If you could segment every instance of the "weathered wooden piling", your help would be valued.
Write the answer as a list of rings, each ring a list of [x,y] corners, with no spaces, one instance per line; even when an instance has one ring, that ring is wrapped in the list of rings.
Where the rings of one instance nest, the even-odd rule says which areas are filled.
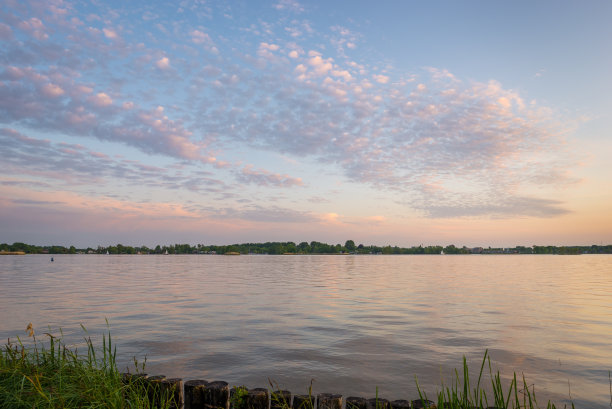
[[[122,383],[129,388],[138,387],[139,385],[145,388],[147,387],[146,383],[147,374],[133,374],[129,373],[122,373]],[[129,393],[127,388],[124,388],[122,392],[124,398],[128,398],[127,397]]]
[[[221,381],[214,381],[209,383],[204,390],[204,404],[203,408],[208,409],[229,409],[229,386],[227,382]]]
[[[381,398],[371,398],[367,400],[367,406],[366,404],[367,409],[389,409],[389,402],[387,399]]]
[[[209,382],[205,380],[189,380],[184,383],[184,409],[200,409],[204,408],[205,400],[205,390]]]
[[[126,373],[122,373],[122,381],[124,385],[133,384],[137,382],[144,382],[144,381],[148,376],[149,375],[143,373],[137,374]]]
[[[252,389],[249,389],[246,398],[246,409],[268,409],[268,393],[267,389],[261,388],[256,388]]]
[[[352,396],[346,398],[346,409],[367,409],[367,401],[365,398],[361,397],[356,397]]]
[[[146,386],[148,400],[153,408],[159,408],[161,400],[161,382],[166,378],[165,375],[157,375],[155,376],[151,376],[144,379]]]
[[[227,382],[221,381],[215,381],[208,384],[205,390],[204,409],[229,409],[229,387]]]
[[[170,398],[170,409],[183,409],[183,382],[182,378],[166,378],[161,381],[161,385],[160,392],[162,398]]]
[[[299,395],[294,395],[293,400],[293,408],[296,409],[314,409],[315,399],[315,397],[311,395],[307,395],[297,394]]]
[[[422,399],[416,399],[418,400],[413,400],[411,403],[412,408],[415,409],[432,409],[436,408],[436,406],[434,402],[430,400]]]
[[[339,409],[343,409],[343,396],[339,394],[321,393],[315,396],[311,394],[293,395],[289,390],[277,390],[270,392],[264,388],[233,387],[231,391],[227,382],[222,381],[190,380],[183,382],[181,378],[167,378],[163,375],[151,376],[144,374],[136,374],[122,373],[123,384],[130,385],[142,385],[153,408],[159,408],[162,402],[170,399],[170,409]],[[438,408],[433,401],[424,399],[390,401],[380,397],[365,399],[367,398],[350,396],[346,398],[346,405],[345,409],[443,409],[449,405],[445,403]],[[486,409],[499,409],[494,406]]]
[[[395,401],[391,401],[390,404],[391,409],[410,409],[411,407],[410,402],[407,400],[393,400]]]
[[[342,409],[342,395],[336,394],[326,393],[322,393],[318,395],[317,404],[317,409]]]
[[[292,408],[292,401],[291,396],[292,398],[291,392],[287,390],[279,390],[272,392],[270,401],[270,409]]]

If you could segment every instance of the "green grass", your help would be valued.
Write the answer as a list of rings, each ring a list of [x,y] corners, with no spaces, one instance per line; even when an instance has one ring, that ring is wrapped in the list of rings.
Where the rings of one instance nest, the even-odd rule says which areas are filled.
[[[90,337],[86,336],[85,341],[87,349],[86,354],[79,354],[76,349],[69,349],[60,338],[45,332],[48,344],[38,342],[31,324],[27,328],[28,335],[27,348],[19,337],[14,344],[10,341],[0,349],[0,409],[37,408],[169,408],[173,406],[169,393],[163,392],[151,382],[147,382],[144,376],[131,376],[120,373],[116,364],[116,351],[109,333],[103,335],[102,348],[95,348]],[[135,359],[136,372],[144,371],[144,364],[139,368]]]
[[[468,365],[465,356],[463,360],[463,380],[460,379],[459,371],[455,370],[455,375],[450,387],[442,385],[441,391],[437,395],[437,402],[428,401],[426,393],[422,392],[416,379],[419,396],[425,408],[428,402],[430,407],[436,406],[440,409],[484,409],[489,408],[512,409],[557,409],[554,403],[548,401],[545,406],[540,406],[537,402],[534,391],[529,389],[530,387],[523,376],[521,380],[517,380],[517,376],[515,372],[509,384],[505,389],[502,383],[499,371],[493,372],[488,351],[485,352],[476,384],[473,388],[470,382]],[[487,363],[492,393],[487,396],[483,383],[483,374]],[[574,409],[574,403],[571,401],[571,408]]]
[[[246,409],[247,404],[248,388],[245,386],[233,386],[230,392],[230,409]]]

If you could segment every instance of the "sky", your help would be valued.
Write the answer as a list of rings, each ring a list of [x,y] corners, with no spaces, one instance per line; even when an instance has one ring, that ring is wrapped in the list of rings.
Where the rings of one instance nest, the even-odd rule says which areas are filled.
[[[0,14],[0,242],[89,246],[105,245],[212,244],[277,241],[313,241],[407,246],[430,245],[487,246],[612,244],[612,1],[378,1],[122,1],[2,0]]]

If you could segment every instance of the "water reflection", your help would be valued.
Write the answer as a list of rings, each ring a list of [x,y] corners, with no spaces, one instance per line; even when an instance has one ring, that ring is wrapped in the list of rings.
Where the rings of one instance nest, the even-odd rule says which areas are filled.
[[[57,256],[52,264],[46,256],[0,256],[0,336],[22,335],[26,323],[32,321],[38,329],[63,327],[66,338],[77,346],[83,335],[78,324],[83,323],[94,337],[106,329],[104,318],[109,319],[123,366],[129,364],[132,356],[148,357],[148,371],[165,375],[224,380],[238,385],[267,386],[269,377],[296,393],[304,393],[313,377],[315,391],[372,396],[377,386],[387,399],[416,397],[414,375],[431,395],[442,379],[450,381],[464,354],[476,372],[486,348],[490,351],[493,365],[508,377],[514,371],[523,372],[530,383],[535,383],[538,398],[562,400],[568,397],[568,379],[574,400],[588,407],[609,407],[608,370],[612,369],[612,351],[609,347],[612,331],[611,256],[334,256]]]

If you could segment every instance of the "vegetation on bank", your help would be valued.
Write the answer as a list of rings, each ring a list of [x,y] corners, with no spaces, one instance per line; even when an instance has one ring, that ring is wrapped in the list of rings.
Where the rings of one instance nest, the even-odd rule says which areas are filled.
[[[469,370],[465,356],[463,357],[462,378],[455,368],[455,375],[450,385],[443,385],[435,397],[435,401],[428,400],[426,393],[421,390],[416,379],[419,396],[423,408],[456,409],[522,409],[532,409],[543,408],[538,404],[535,393],[534,385],[529,385],[524,376],[519,380],[514,372],[509,385],[504,388],[499,371],[494,372],[490,360],[487,349],[484,355],[476,385],[472,387],[470,380]],[[486,381],[483,376],[486,363],[488,365],[490,388],[484,386]],[[548,400],[545,409],[557,409],[556,405]],[[575,407],[570,395],[569,397],[572,409]],[[488,395],[486,389],[491,391]]]
[[[249,254],[407,254],[411,255],[426,254],[593,254],[612,254],[612,245],[570,246],[518,246],[510,248],[457,247],[453,245],[415,246],[407,248],[395,246],[356,245],[353,240],[347,240],[344,245],[340,244],[329,244],[315,241],[298,243],[292,242],[281,242],[247,243],[227,245],[208,245],[200,244],[194,245],[186,244],[158,245],[152,248],[145,246],[126,246],[121,244],[91,248],[77,248],[73,246],[66,247],[57,245],[47,246],[39,246],[16,242],[12,244],[0,243],[0,254],[6,254],[18,252],[29,254],[157,254],[226,254],[230,253]]]
[[[0,351],[0,408],[127,408],[179,408],[181,403],[179,395],[163,389],[142,377],[125,375],[118,371],[115,358],[116,354],[110,334],[104,335],[101,349],[95,348],[90,338],[85,338],[87,355],[79,355],[76,349],[70,350],[61,339],[46,332],[49,341],[48,348],[37,342],[31,323],[26,330],[32,339],[32,345],[26,347],[19,338],[17,343],[8,342]],[[539,408],[556,409],[555,404],[548,401],[545,407],[539,405],[533,392],[525,379],[517,380],[516,372],[508,385],[504,386],[499,372],[493,372],[487,350],[484,356],[476,384],[472,386],[465,356],[463,360],[462,377],[457,370],[449,386],[442,385],[432,402],[416,381],[419,398],[411,402],[411,407],[458,409],[502,409],[535,409]],[[247,400],[248,390],[245,386],[232,387],[231,404],[232,409],[248,409]],[[282,391],[271,392],[273,407],[281,409],[289,409],[289,405]],[[389,401],[378,397],[376,388],[375,409],[390,409]],[[485,364],[488,364],[489,381],[483,377]],[[359,409],[353,405],[347,401],[347,409]],[[308,395],[313,396],[311,383]],[[405,408],[408,401],[400,401]],[[571,407],[575,408],[570,396]],[[144,371],[144,363],[139,370]],[[139,366],[135,360],[137,371]]]
[[[103,336],[102,349],[95,348],[90,338],[84,338],[88,353],[84,355],[78,353],[77,349],[71,350],[58,338],[48,333],[43,334],[49,339],[48,346],[38,343],[31,323],[26,330],[31,340],[27,348],[19,338],[16,343],[9,342],[0,349],[0,409],[53,408],[101,408],[116,409],[139,408],[171,408],[176,407],[170,394],[154,388],[140,377],[126,375],[119,372],[115,361],[116,353],[110,334]],[[145,370],[143,364],[139,370]],[[135,361],[137,371],[138,363]]]

